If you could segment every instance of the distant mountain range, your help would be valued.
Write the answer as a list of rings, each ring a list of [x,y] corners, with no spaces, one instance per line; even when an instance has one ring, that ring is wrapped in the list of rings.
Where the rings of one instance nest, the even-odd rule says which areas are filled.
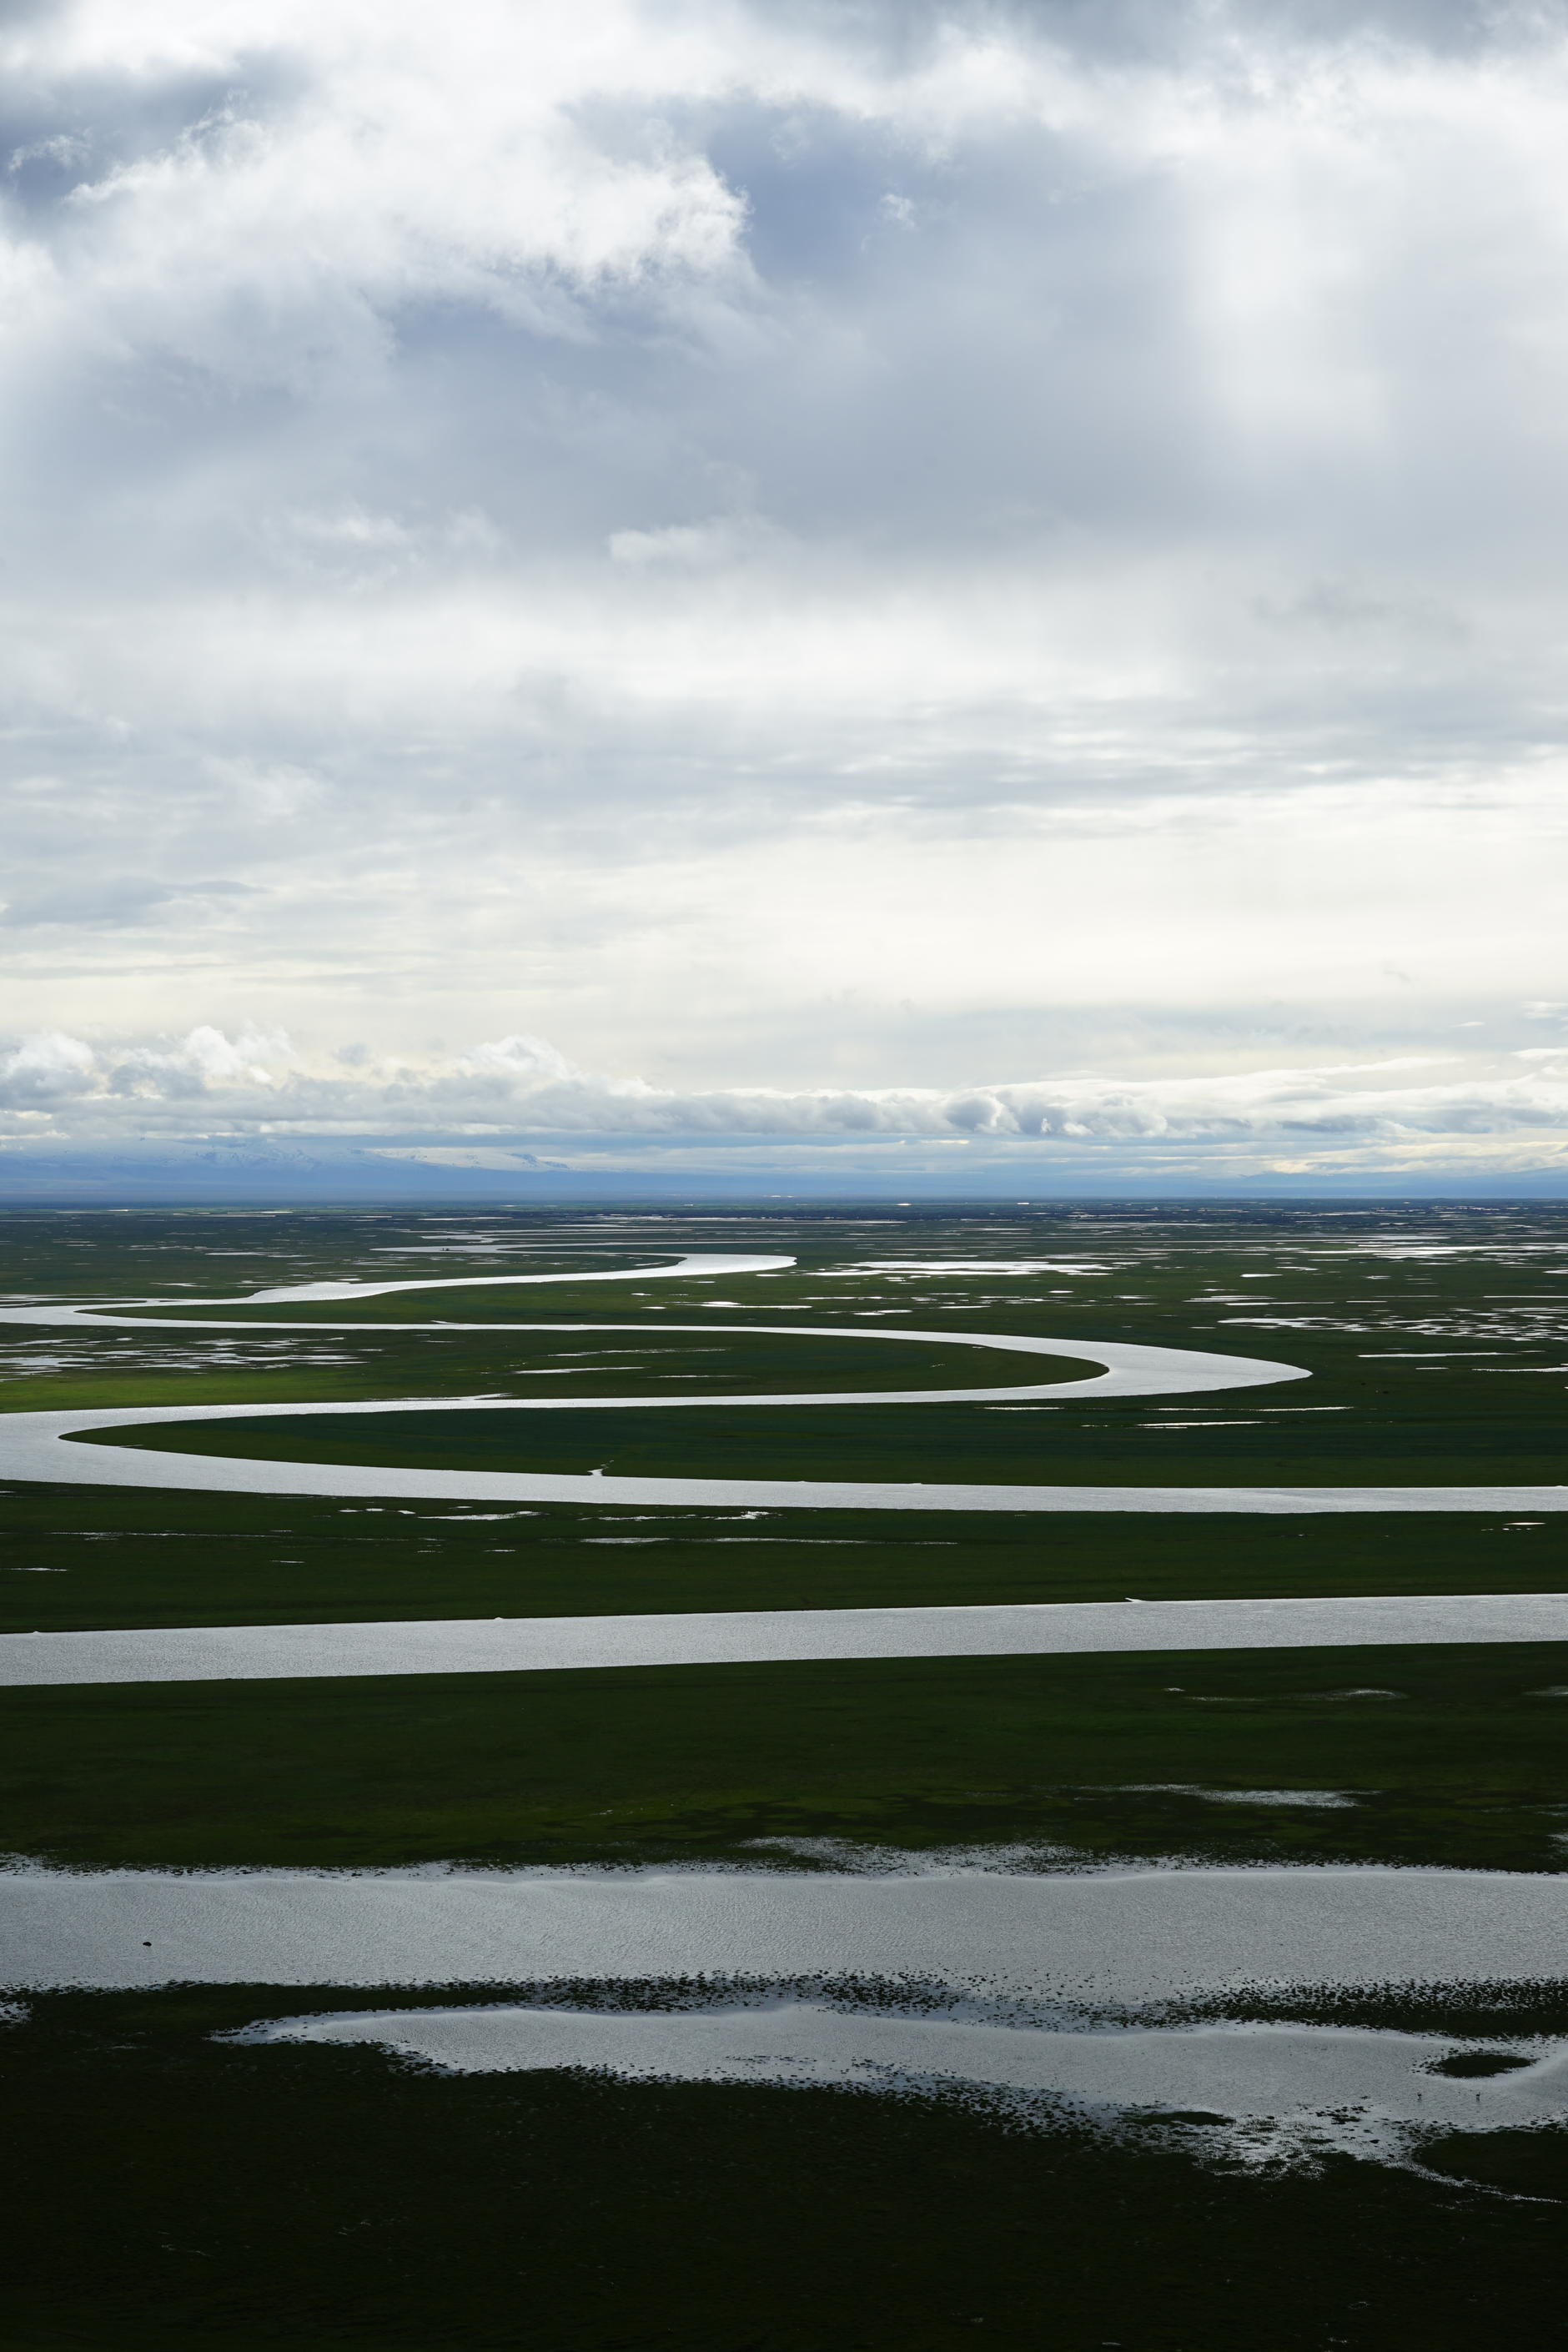
[[[721,1144],[712,1144],[710,1166],[574,1165],[538,1157],[520,1145],[385,1141],[350,1144],[310,1138],[295,1141],[243,1140],[55,1148],[40,1145],[0,1147],[0,1207],[366,1204],[542,1206],[577,1202],[733,1203],[855,1202],[922,1205],[960,1201],[1044,1208],[1058,1201],[1463,1201],[1563,1200],[1562,1169],[1433,1177],[1362,1170],[1303,1178],[1301,1173],[1196,1176],[1073,1165],[1067,1153],[1034,1166],[979,1162],[965,1169],[961,1190],[952,1169],[890,1172],[856,1165],[850,1152],[820,1155],[830,1165],[760,1168],[744,1153],[725,1168]]]

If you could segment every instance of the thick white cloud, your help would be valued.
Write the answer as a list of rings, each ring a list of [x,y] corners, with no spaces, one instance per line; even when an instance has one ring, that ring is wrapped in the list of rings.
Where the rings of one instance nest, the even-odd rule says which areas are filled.
[[[332,1053],[349,1042],[411,1070],[410,1133],[485,1121],[461,1039],[537,1029],[591,1068],[649,1074],[648,1097],[560,1079],[635,1133],[698,1131],[740,1103],[881,1104],[741,1132],[950,1132],[976,1071],[1099,1069],[1083,1132],[1152,1138],[1232,1116],[1260,1135],[1301,1069],[1343,1060],[1525,1047],[1562,993],[1562,545],[1568,502],[1568,43],[1556,11],[1391,0],[1385,5],[846,6],[583,0],[568,11],[289,0],[71,0],[5,21],[0,395],[11,521],[0,590],[0,694],[8,772],[0,933],[13,1031],[89,1042],[27,1047],[9,1083],[152,1135],[269,1093],[150,1037],[286,1029],[302,1042],[292,1076],[243,1045],[298,1123],[404,1125]],[[1409,1119],[1433,1135],[1531,1127],[1530,1086],[1474,1059],[1476,1093]]]
[[[1126,1081],[1099,1074],[959,1087],[680,1090],[577,1068],[546,1040],[512,1034],[441,1061],[386,1061],[365,1055],[313,1061],[281,1036],[227,1036],[205,1027],[182,1037],[98,1046],[59,1033],[27,1039],[0,1061],[0,1137],[17,1146],[109,1148],[142,1139],[277,1144],[303,1137],[353,1143],[387,1158],[490,1168],[530,1164],[529,1146],[548,1147],[551,1168],[598,1165],[607,1143],[627,1167],[657,1165],[676,1146],[685,1165],[754,1164],[759,1145],[797,1167],[849,1147],[869,1148],[872,1168],[891,1144],[906,1171],[941,1167],[943,1148],[973,1145],[1002,1150],[1026,1172],[1059,1164],[1059,1147],[1095,1147],[1112,1167],[1133,1168],[1142,1149],[1239,1148],[1241,1168],[1281,1172],[1310,1166],[1313,1151],[1375,1171],[1418,1163],[1445,1143],[1472,1160],[1477,1138],[1508,1145],[1499,1166],[1568,1167],[1568,1047],[1527,1049],[1505,1067],[1463,1069],[1458,1057],[1271,1069],[1234,1076]]]

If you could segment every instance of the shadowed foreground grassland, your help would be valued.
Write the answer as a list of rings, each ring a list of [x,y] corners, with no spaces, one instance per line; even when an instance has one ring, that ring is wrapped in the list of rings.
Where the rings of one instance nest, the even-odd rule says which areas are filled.
[[[1316,2176],[1250,2177],[1205,2168],[1170,2128],[1134,2120],[1119,2142],[1072,2126],[1015,2131],[954,2103],[774,2087],[635,2084],[561,2074],[447,2078],[366,2049],[237,2046],[210,2037],[270,2013],[368,2005],[367,1994],[262,1987],[37,1998],[28,2021],[0,2038],[7,2131],[0,2144],[0,2189],[12,2230],[1,2340],[12,2352],[110,2345],[199,2352],[526,2347],[543,2352],[744,2347],[750,2352],[931,2352],[964,2340],[1072,2352],[1315,2352],[1324,2345],[1453,2352],[1557,2341],[1568,2269],[1561,2202],[1568,2179],[1561,2133],[1453,2138],[1434,2151],[1450,2183],[1331,2158]],[[1507,2199],[1469,2185],[1496,2178]]]
[[[923,1847],[963,1841],[1059,1840],[1087,1853],[1367,1860],[1553,1870],[1568,1860],[1568,1645],[1534,1644],[1061,1658],[988,1658],[601,1670],[544,1674],[11,1690],[0,1706],[0,1849],[86,1865],[386,1865],[444,1858],[498,1863],[687,1859],[745,1854],[752,1838],[835,1836]],[[1327,1811],[1206,1801],[1163,1783],[1244,1790],[1308,1788],[1359,1791],[1355,1807]]]

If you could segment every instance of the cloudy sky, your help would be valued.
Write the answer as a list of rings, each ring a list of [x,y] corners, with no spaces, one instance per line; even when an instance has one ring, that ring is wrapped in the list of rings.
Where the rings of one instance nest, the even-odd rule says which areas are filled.
[[[210,1143],[547,1160],[555,1167],[989,1181],[1506,1181],[1567,1167],[1568,8],[1470,0],[0,0],[0,436],[8,527],[0,552],[2,1139],[21,1159]]]

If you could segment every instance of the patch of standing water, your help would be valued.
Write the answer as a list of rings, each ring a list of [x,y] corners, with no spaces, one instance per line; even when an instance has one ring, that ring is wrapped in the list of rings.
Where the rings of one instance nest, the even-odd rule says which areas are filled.
[[[869,1262],[840,1268],[818,1269],[818,1278],[845,1279],[876,1274],[916,1274],[925,1276],[986,1274],[1002,1275],[1033,1275],[1040,1273],[1057,1273],[1078,1276],[1098,1276],[1122,1270],[1121,1266],[1043,1259],[1002,1260],[972,1258],[932,1260],[895,1258]]]
[[[1120,1793],[1166,1793],[1185,1795],[1213,1803],[1324,1810],[1352,1809],[1360,1800],[1350,1792],[1306,1789],[1232,1789],[1178,1783],[1119,1783]]]
[[[222,2039],[245,2043],[379,2044],[391,2054],[460,2074],[570,2069],[600,2072],[630,2080],[842,2086],[885,2094],[1005,2095],[1010,2120],[1072,2118],[1113,2127],[1132,2114],[1202,2131],[1205,2152],[1255,2165],[1299,2164],[1331,2151],[1396,2163],[1409,2162],[1427,2134],[1534,2125],[1568,2116],[1568,2041],[1534,2039],[1524,2052],[1455,2053],[1450,2036],[1315,2025],[1224,2022],[1180,2026],[1103,2026],[1003,2023],[960,2014],[911,2014],[787,1998],[693,2009],[597,2009],[517,2003],[268,2019]]]

